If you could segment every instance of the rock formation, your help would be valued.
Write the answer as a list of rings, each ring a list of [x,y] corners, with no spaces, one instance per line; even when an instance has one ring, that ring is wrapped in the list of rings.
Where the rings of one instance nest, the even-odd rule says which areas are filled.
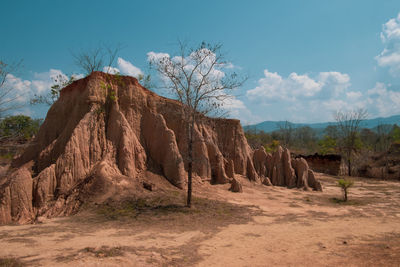
[[[319,181],[316,180],[313,171],[308,166],[307,161],[303,158],[291,159],[290,151],[279,146],[275,152],[271,155],[270,153],[266,153],[265,149],[262,147],[254,151],[253,158],[255,169],[263,184],[270,185],[286,186],[289,188],[302,188],[307,191],[311,188],[318,191],[322,191],[322,187]]]
[[[229,190],[233,192],[237,192],[239,193],[243,192],[242,186],[240,182],[235,178],[233,178],[231,182],[231,186]]]
[[[100,202],[126,194],[131,196],[141,189],[152,190],[153,186],[148,187],[146,172],[154,172],[163,176],[172,184],[179,188],[183,188],[186,182],[187,158],[187,131],[182,106],[179,102],[159,96],[141,86],[135,78],[95,72],[85,78],[77,81],[62,89],[59,98],[49,110],[46,118],[35,138],[20,156],[13,160],[10,168],[5,176],[0,177],[0,224],[33,222],[36,218],[71,214],[77,211],[82,203],[86,201]],[[292,167],[289,151],[281,148],[271,156],[263,151],[252,151],[247,142],[239,121],[232,119],[215,119],[199,116],[199,122],[195,125],[193,147],[194,155],[193,170],[195,176],[213,183],[225,183],[230,182],[237,187],[235,175],[241,175],[252,181],[260,182],[259,176],[271,178],[271,184],[292,187],[297,186],[299,180],[296,175],[297,169]],[[317,188],[318,181],[311,181],[313,176],[304,174],[301,179],[307,182],[310,187]]]
[[[340,155],[333,154],[323,155],[321,155],[316,153],[312,155],[299,155],[295,157],[304,158],[307,162],[309,167],[314,171],[320,172],[332,175],[340,175],[341,173],[342,163],[342,159]]]
[[[34,140],[22,154],[12,162],[12,166],[5,177],[0,178],[0,224],[9,223],[24,223],[32,221],[39,216],[51,216],[72,214],[86,198],[97,199],[104,199],[112,195],[141,186],[146,179],[144,171],[149,170],[161,174],[172,184],[182,189],[186,182],[187,129],[183,120],[182,106],[179,102],[159,96],[141,86],[135,78],[95,72],[89,76],[73,83],[61,91],[60,98],[49,110],[45,120]],[[199,123],[195,126],[194,159],[193,169],[195,176],[211,180],[212,183],[228,183],[237,173],[254,181],[259,180],[252,163],[252,151],[248,145],[239,121],[231,119],[213,119],[201,116]]]

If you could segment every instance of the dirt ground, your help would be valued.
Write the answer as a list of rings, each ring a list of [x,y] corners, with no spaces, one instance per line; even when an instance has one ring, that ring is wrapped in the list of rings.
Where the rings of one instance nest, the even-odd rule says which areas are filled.
[[[184,192],[169,188],[164,188],[149,195],[147,199],[137,199],[124,202],[84,206],[81,212],[71,217],[50,219],[38,224],[14,226],[0,226],[0,266],[226,266],[400,266],[400,183],[367,179],[356,179],[354,187],[350,191],[348,203],[340,202],[341,194],[334,177],[316,174],[323,184],[324,192],[312,192],[253,184],[242,179],[244,193],[233,193],[228,191],[229,185],[210,185],[205,182],[195,184],[194,208],[190,209],[183,207]]]

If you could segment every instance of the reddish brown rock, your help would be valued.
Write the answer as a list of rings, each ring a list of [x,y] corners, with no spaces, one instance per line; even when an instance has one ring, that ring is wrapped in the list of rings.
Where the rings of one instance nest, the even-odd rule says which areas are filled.
[[[300,188],[304,188],[305,190],[309,190],[308,177],[308,172],[309,168],[307,162],[304,158],[298,158],[293,160],[293,167],[295,168],[296,176],[298,177],[297,182],[297,187]]]
[[[265,151],[264,147],[261,146],[260,148],[255,150],[253,156],[253,160],[255,171],[256,171],[258,175],[263,177],[267,176],[267,154]]]
[[[26,223],[32,221],[34,217],[32,203],[32,181],[31,174],[27,166],[23,166],[10,174],[10,176],[14,178],[8,180],[4,183],[0,185],[0,223],[6,224],[9,223]]]
[[[253,156],[254,168],[260,177],[263,184],[269,184],[269,181],[272,185],[285,186],[289,188],[295,188],[293,187],[303,188],[307,191],[310,187],[316,190],[322,190],[320,182],[316,180],[312,172],[309,176],[309,168],[306,161],[302,158],[292,160],[290,151],[279,146],[275,152],[272,155],[265,152],[264,148],[262,148],[255,150]],[[271,177],[271,179],[266,180],[264,177]]]
[[[308,171],[308,183],[310,187],[317,191],[322,191],[322,186],[321,182],[316,179],[314,174],[312,170],[310,168]]]
[[[273,168],[272,177],[272,183],[275,185],[280,186],[284,186],[285,184],[284,168],[282,158],[283,160],[282,154],[283,156],[283,151],[282,147],[279,146],[272,156],[272,164]]]
[[[160,173],[175,186],[182,188],[186,182],[186,172],[188,165],[187,149],[188,145],[187,128],[183,120],[182,106],[179,102],[159,96],[141,86],[135,78],[124,76],[116,76],[95,72],[86,78],[76,81],[61,91],[60,98],[49,110],[46,118],[34,140],[20,156],[12,162],[12,168],[17,170],[0,181],[0,224],[11,222],[25,223],[33,220],[38,216],[50,217],[75,213],[83,201],[94,199],[99,201],[118,196],[120,192],[128,190],[132,196],[136,190],[143,190],[141,174],[148,170]],[[216,183],[225,183],[236,174],[242,175],[253,181],[258,181],[258,175],[254,168],[252,151],[248,145],[239,121],[231,119],[213,119],[199,116],[199,122],[195,126],[193,164],[194,175],[211,180]],[[29,162],[33,163],[26,167]]]
[[[295,171],[297,178],[297,186],[298,188],[302,188],[305,190],[310,190],[310,188],[317,191],[322,191],[322,186],[320,182],[316,179],[314,174],[312,170],[309,167],[306,160],[303,158],[299,158],[292,160],[292,164],[295,170]]]
[[[226,171],[227,176],[230,178],[234,178],[234,169],[233,160],[227,160],[225,169]]]
[[[267,186],[272,186],[273,185],[268,177],[264,177],[262,181],[262,185],[263,184]]]
[[[240,182],[235,178],[233,178],[231,182],[231,186],[229,190],[233,192],[243,192],[242,186]]]
[[[290,152],[286,147],[285,149],[282,156],[283,171],[284,175],[284,180],[285,184],[288,188],[292,188],[296,187],[296,180],[297,180],[294,169],[292,168],[291,161],[291,157]]]

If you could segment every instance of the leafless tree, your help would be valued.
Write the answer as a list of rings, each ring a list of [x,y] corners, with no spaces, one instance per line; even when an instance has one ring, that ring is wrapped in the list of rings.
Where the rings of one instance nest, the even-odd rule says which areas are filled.
[[[198,120],[205,115],[215,115],[222,110],[221,108],[231,96],[230,91],[239,87],[245,82],[246,78],[238,76],[231,68],[227,68],[229,63],[221,52],[222,44],[207,44],[203,41],[196,49],[190,49],[185,43],[179,42],[179,50],[177,54],[172,57],[166,54],[158,55],[149,55],[149,60],[150,66],[158,72],[163,82],[163,87],[169,91],[182,105],[185,122],[187,126],[188,148],[188,173],[187,206],[191,208],[193,156],[194,127]]]
[[[7,84],[7,80],[13,72],[17,71],[20,67],[22,61],[15,63],[7,63],[0,59],[0,118],[2,118],[5,112],[22,107],[23,105],[18,103],[18,99],[22,96],[21,92],[17,92],[15,88]]]
[[[281,136],[283,142],[283,146],[287,148],[288,147],[290,146],[293,138],[294,132],[295,129],[293,124],[290,122],[286,120],[287,121],[277,123],[278,129],[279,127],[279,132]]]
[[[53,86],[52,84],[51,89],[47,94],[41,94],[43,95],[36,94],[30,99],[30,103],[31,105],[44,104],[50,106],[56,102],[59,97],[60,93],[61,90],[73,82],[77,79],[75,75],[68,76],[63,74],[60,74],[52,78],[53,82]]]
[[[391,137],[390,135],[393,128],[393,125],[388,124],[384,124],[380,123],[376,128],[376,133],[377,137],[376,138],[375,151],[384,152],[386,152],[389,148],[392,142]]]
[[[79,67],[83,71],[85,75],[88,75],[95,71],[102,71],[104,67],[107,68],[106,72],[110,72],[111,69],[119,52],[120,52],[121,48],[120,46],[113,48],[105,45],[101,45],[94,49],[88,50],[82,50],[77,53],[71,52],[74,59],[75,65]]]
[[[339,136],[339,148],[343,156],[347,162],[348,168],[348,175],[351,176],[353,154],[357,152],[361,147],[361,141],[359,137],[359,133],[362,121],[367,118],[368,115],[366,109],[359,109],[346,112],[340,111],[336,112],[334,116],[337,123]]]

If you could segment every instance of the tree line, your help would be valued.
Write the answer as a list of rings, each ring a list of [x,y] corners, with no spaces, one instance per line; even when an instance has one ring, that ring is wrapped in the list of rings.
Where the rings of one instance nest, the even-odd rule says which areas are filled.
[[[361,122],[366,118],[367,114],[365,110],[357,110],[346,112],[336,112],[334,116],[337,123],[330,125],[323,129],[314,129],[308,126],[295,127],[295,125],[287,121],[277,125],[279,129],[269,133],[258,130],[254,127],[247,127],[245,133],[247,139],[250,146],[254,149],[263,146],[267,152],[273,152],[278,145],[288,148],[293,152],[297,154],[312,154],[317,153],[322,155],[333,154],[339,154],[346,162],[348,169],[348,175],[351,176],[352,165],[356,157],[367,152],[377,153],[389,151],[390,146],[394,143],[400,143],[400,127],[396,125],[381,124],[374,128],[370,129],[361,127]]]

